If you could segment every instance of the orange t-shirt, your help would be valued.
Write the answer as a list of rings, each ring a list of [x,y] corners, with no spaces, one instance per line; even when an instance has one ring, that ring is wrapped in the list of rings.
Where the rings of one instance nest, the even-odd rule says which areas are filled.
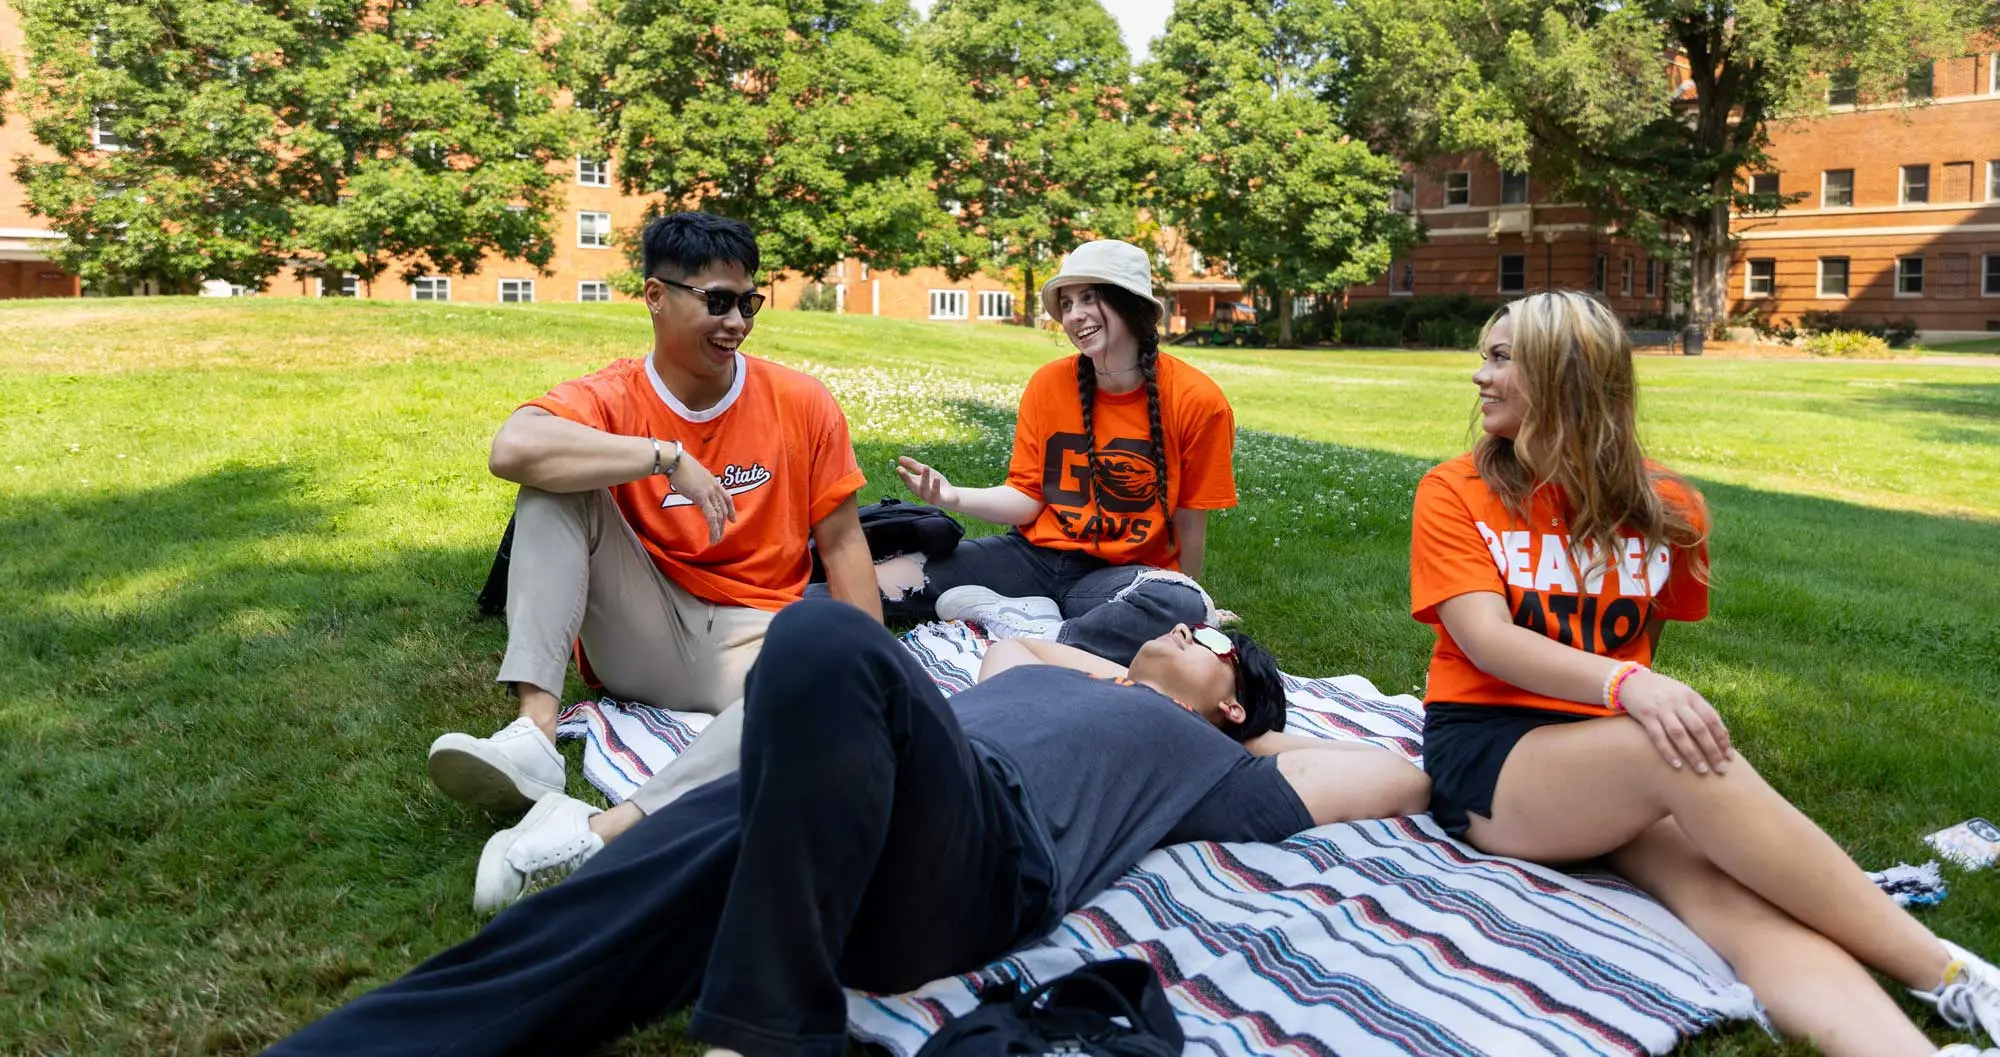
[[[1076,378],[1077,355],[1044,365],[1033,375],[1021,399],[1007,485],[1046,504],[1036,520],[1021,529],[1030,542],[1050,549],[1087,551],[1114,564],[1140,564],[1179,570],[1179,547],[1169,543],[1159,496],[1159,468],[1154,461],[1145,388],[1120,395],[1097,392],[1093,409],[1093,439],[1084,438]],[[1238,502],[1233,477],[1234,413],[1218,386],[1198,369],[1172,356],[1161,353],[1156,367],[1167,478],[1165,510],[1231,508]],[[1098,473],[1092,474],[1085,454],[1094,448]]]
[[[1429,669],[1425,702],[1510,705],[1589,715],[1612,714],[1597,703],[1581,703],[1538,695],[1484,673],[1460,650],[1438,617],[1437,605],[1459,595],[1485,591],[1504,597],[1516,624],[1586,651],[1617,660],[1650,664],[1653,644],[1644,631],[1652,617],[1692,622],[1708,615],[1708,589],[1693,574],[1690,553],[1661,543],[1648,553],[1639,535],[1625,535],[1622,552],[1604,567],[1591,571],[1587,555],[1573,555],[1563,527],[1567,514],[1557,486],[1543,486],[1530,498],[1528,523],[1518,522],[1479,476],[1471,454],[1466,454],[1429,470],[1417,488],[1413,518],[1410,568],[1413,617],[1435,627],[1437,638]],[[1693,513],[1697,525],[1707,525],[1700,493],[1664,480],[1659,486],[1663,501]]]
[[[596,373],[563,383],[527,405],[608,433],[679,441],[733,495],[738,517],[711,548],[705,518],[661,476],[650,476],[610,488],[619,508],[662,574],[692,594],[711,603],[773,611],[801,598],[811,573],[807,543],[813,526],[864,486],[843,413],[823,385],[809,375],[757,358],[739,355],[736,379],[729,393],[712,408],[694,413],[674,398],[645,358],[619,360]]]

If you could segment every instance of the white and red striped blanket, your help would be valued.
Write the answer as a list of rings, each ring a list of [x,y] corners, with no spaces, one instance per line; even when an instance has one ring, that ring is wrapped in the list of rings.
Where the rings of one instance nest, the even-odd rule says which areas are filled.
[[[1444,836],[1427,816],[1320,827],[1276,845],[1190,843],[1154,851],[1107,891],[1066,917],[1054,934],[982,970],[897,996],[850,994],[850,1033],[907,1057],[947,1018],[974,1006],[979,988],[998,979],[1044,980],[1088,961],[1117,956],[1143,957],[1157,969],[1183,1022],[1189,1053],[1297,1055],[1301,1057],[1660,1054],[1719,1022],[1760,1016],[1754,999],[1710,950],[1653,900],[1609,875],[1571,875],[1480,853]],[[706,719],[604,701],[578,704],[564,713],[563,736],[585,739],[585,775],[616,802],[686,746]],[[1421,750],[1421,705],[1408,695],[1385,695],[1359,676],[1301,681],[1288,676],[1289,732],[1371,742],[1417,761]],[[947,695],[971,684],[986,641],[964,624],[928,624],[903,639]]]

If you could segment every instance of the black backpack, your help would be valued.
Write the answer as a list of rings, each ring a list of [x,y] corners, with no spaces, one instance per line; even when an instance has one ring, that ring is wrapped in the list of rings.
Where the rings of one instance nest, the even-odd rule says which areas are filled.
[[[918,1052],[916,1057],[1045,1057],[1070,1054],[1104,1057],[1177,1057],[1183,1050],[1185,1038],[1165,993],[1151,967],[1142,961],[1122,959],[1089,964],[1022,994],[1014,981],[982,991],[980,1006],[945,1023]]]
[[[874,561],[906,554],[922,553],[933,559],[942,557],[952,552],[964,536],[964,528],[946,513],[933,506],[905,502],[892,496],[860,508],[858,512],[862,529]],[[809,544],[812,555],[812,581],[824,581],[824,571],[817,550]]]

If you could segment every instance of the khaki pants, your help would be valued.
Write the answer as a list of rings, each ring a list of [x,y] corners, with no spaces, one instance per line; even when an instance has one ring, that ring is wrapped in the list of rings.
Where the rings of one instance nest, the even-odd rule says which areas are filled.
[[[636,793],[633,801],[649,812],[688,789],[736,769],[744,678],[761,649],[772,612],[702,601],[666,578],[654,564],[606,490],[559,494],[523,487],[518,495],[507,599],[508,645],[496,681],[507,684],[525,682],[560,697],[574,641],[581,639],[592,669],[611,697],[670,709],[728,715],[711,724],[688,753]]]

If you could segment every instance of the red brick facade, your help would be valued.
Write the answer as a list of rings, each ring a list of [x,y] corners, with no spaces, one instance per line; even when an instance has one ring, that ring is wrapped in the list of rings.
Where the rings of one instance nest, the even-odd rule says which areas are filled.
[[[36,297],[73,297],[81,293],[77,278],[50,263],[37,244],[56,235],[43,220],[27,213],[24,188],[11,176],[13,158],[22,154],[45,158],[52,156],[32,139],[25,121],[19,115],[0,112],[0,299]],[[11,57],[18,72],[21,68],[22,36],[17,13],[0,0],[0,56]]]
[[[1991,43],[1986,53],[1938,63],[1931,105],[1916,108],[1839,106],[1823,117],[1774,126],[1772,155],[1779,193],[1806,195],[1777,215],[1737,217],[1733,227],[1741,242],[1729,278],[1733,310],[1789,320],[1813,310],[1838,312],[1860,321],[1914,320],[1927,336],[2000,330],[2000,57]]]

